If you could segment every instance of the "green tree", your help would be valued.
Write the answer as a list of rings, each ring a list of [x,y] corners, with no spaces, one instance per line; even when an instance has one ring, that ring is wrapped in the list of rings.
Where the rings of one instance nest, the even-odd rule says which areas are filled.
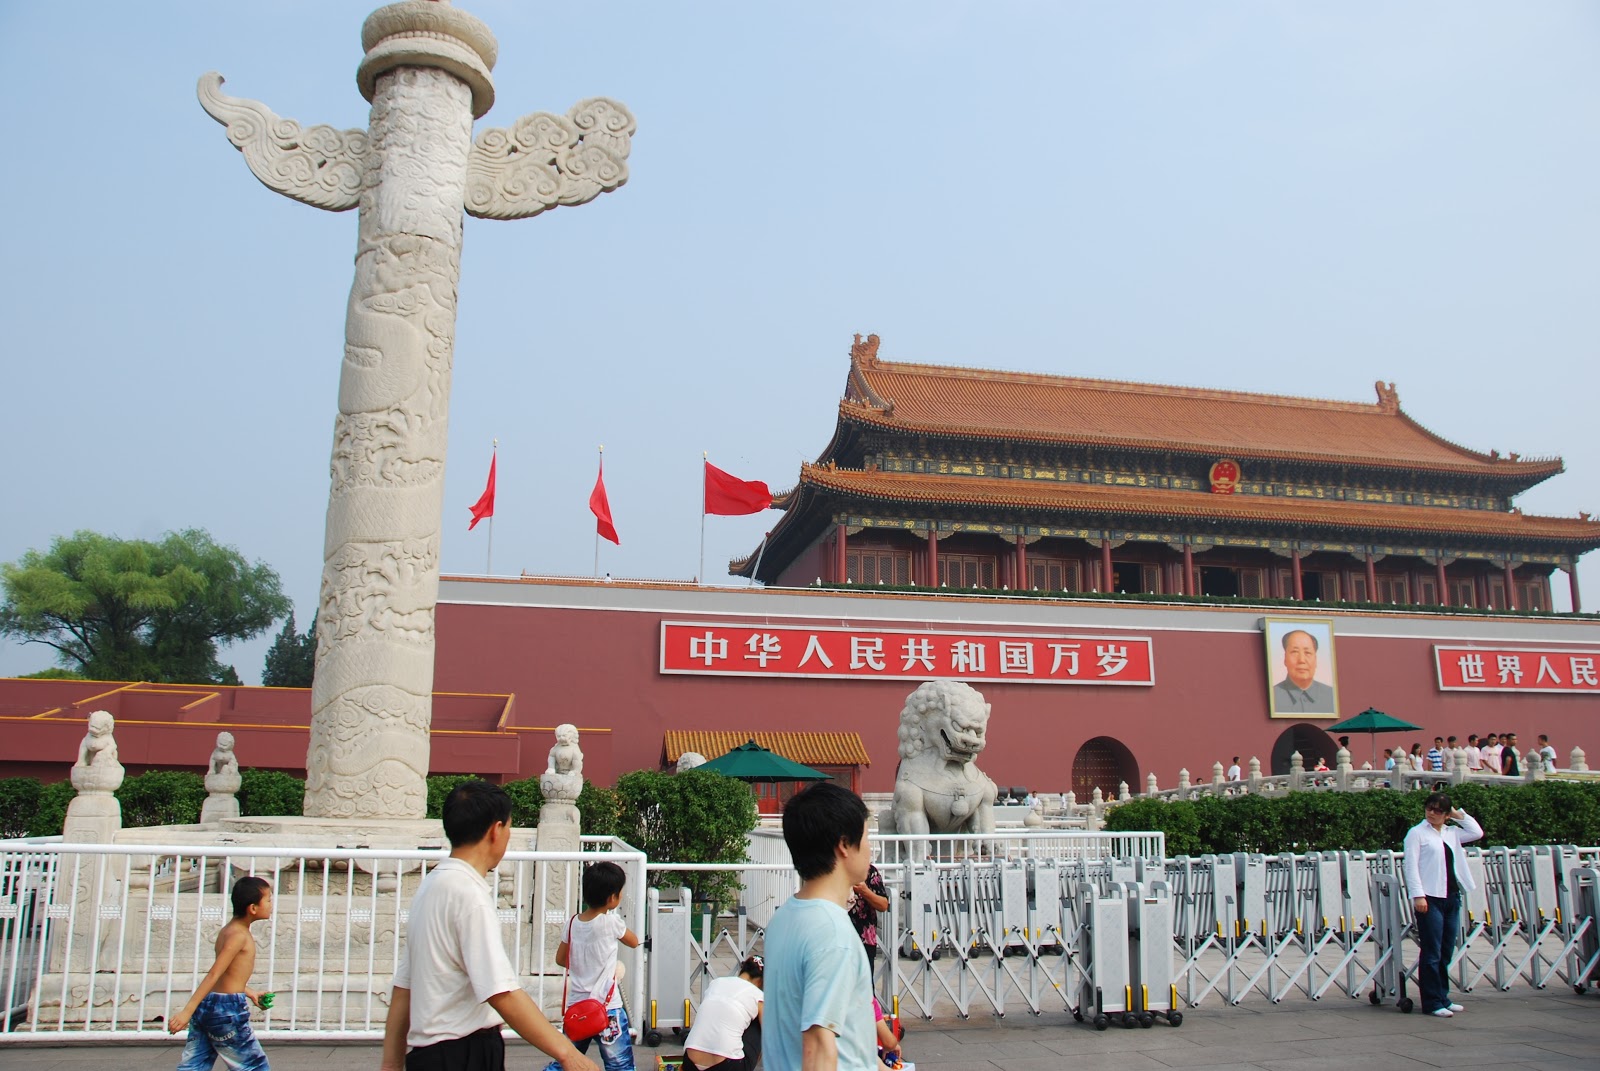
[[[283,626],[266,654],[262,685],[270,687],[291,687],[308,688],[312,685],[316,650],[315,631],[316,624],[314,616],[310,626],[303,635],[297,634],[295,614],[291,609]]]
[[[694,769],[674,775],[645,770],[624,774],[615,785],[618,821],[616,836],[645,852],[653,863],[742,863],[748,860],[748,833],[758,825],[755,801],[748,784],[712,771]],[[719,910],[735,902],[741,885],[738,872],[656,871],[651,882],[659,886],[688,885],[695,900],[712,902]]]
[[[219,545],[202,529],[168,533],[161,541],[124,540],[87,531],[55,539],[47,552],[29,551],[17,562],[0,565],[0,633],[53,647],[61,664],[91,679],[238,683],[234,669],[217,661],[218,644],[251,638],[262,633],[291,609],[276,573],[263,562],[249,563],[235,548]]]

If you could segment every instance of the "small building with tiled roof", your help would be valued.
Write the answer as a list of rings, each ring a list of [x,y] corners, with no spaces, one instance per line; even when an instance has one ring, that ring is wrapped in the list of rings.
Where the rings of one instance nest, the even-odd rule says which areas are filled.
[[[1600,519],[1523,515],[1513,497],[1562,470],[1562,460],[1478,452],[1435,435],[1403,412],[1394,385],[1378,382],[1376,402],[1360,403],[884,361],[874,335],[855,339],[833,437],[815,463],[802,465],[797,484],[776,502],[786,512],[760,551],[731,564],[730,572],[776,586],[865,586],[1254,598],[1398,606],[1550,610],[1552,572],[1565,571],[1574,609],[1579,608],[1576,559],[1600,544]]]

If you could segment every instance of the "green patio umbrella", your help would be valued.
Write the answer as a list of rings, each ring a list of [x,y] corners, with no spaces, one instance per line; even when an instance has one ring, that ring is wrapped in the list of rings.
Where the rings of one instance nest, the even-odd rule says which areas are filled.
[[[1371,741],[1371,763],[1376,769],[1375,754],[1375,734],[1382,733],[1412,731],[1418,731],[1423,728],[1370,707],[1361,713],[1330,726],[1325,730],[1330,733],[1343,732],[1347,733],[1358,732],[1368,733]]]
[[[752,782],[812,782],[830,780],[829,775],[781,756],[759,745],[752,740],[704,763],[699,769],[715,771],[736,779]]]

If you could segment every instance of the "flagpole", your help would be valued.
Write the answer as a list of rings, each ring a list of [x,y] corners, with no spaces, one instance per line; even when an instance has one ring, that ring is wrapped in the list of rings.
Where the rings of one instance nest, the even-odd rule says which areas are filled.
[[[762,543],[758,549],[758,553],[751,576],[751,587],[756,581],[765,548],[770,537],[770,530],[764,534]]]
[[[593,577],[597,580],[599,576],[598,563],[598,558],[600,546],[600,537],[597,525],[594,540],[594,568]],[[603,474],[603,444],[600,444],[598,450],[600,470]]]
[[[697,575],[697,585],[704,586],[705,523],[705,486],[706,470],[705,466],[708,462],[708,452],[702,451],[702,491],[701,495],[702,503],[702,516],[700,532],[700,545],[699,568]]]
[[[489,517],[487,554],[486,559],[486,575],[492,576],[492,548],[494,521],[494,515],[491,513]],[[493,455],[497,457],[498,438],[492,440]]]

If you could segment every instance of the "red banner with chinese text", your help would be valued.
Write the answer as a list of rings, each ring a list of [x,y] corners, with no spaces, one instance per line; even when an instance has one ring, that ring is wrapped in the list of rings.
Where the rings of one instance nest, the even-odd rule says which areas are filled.
[[[1463,647],[1436,645],[1434,649],[1439,688],[1446,691],[1487,691],[1600,693],[1600,649]]]
[[[849,679],[925,680],[931,678],[1021,683],[1152,686],[1154,682],[1152,639],[1140,636],[1008,634],[817,627],[662,622],[660,670],[663,674],[684,674]]]

